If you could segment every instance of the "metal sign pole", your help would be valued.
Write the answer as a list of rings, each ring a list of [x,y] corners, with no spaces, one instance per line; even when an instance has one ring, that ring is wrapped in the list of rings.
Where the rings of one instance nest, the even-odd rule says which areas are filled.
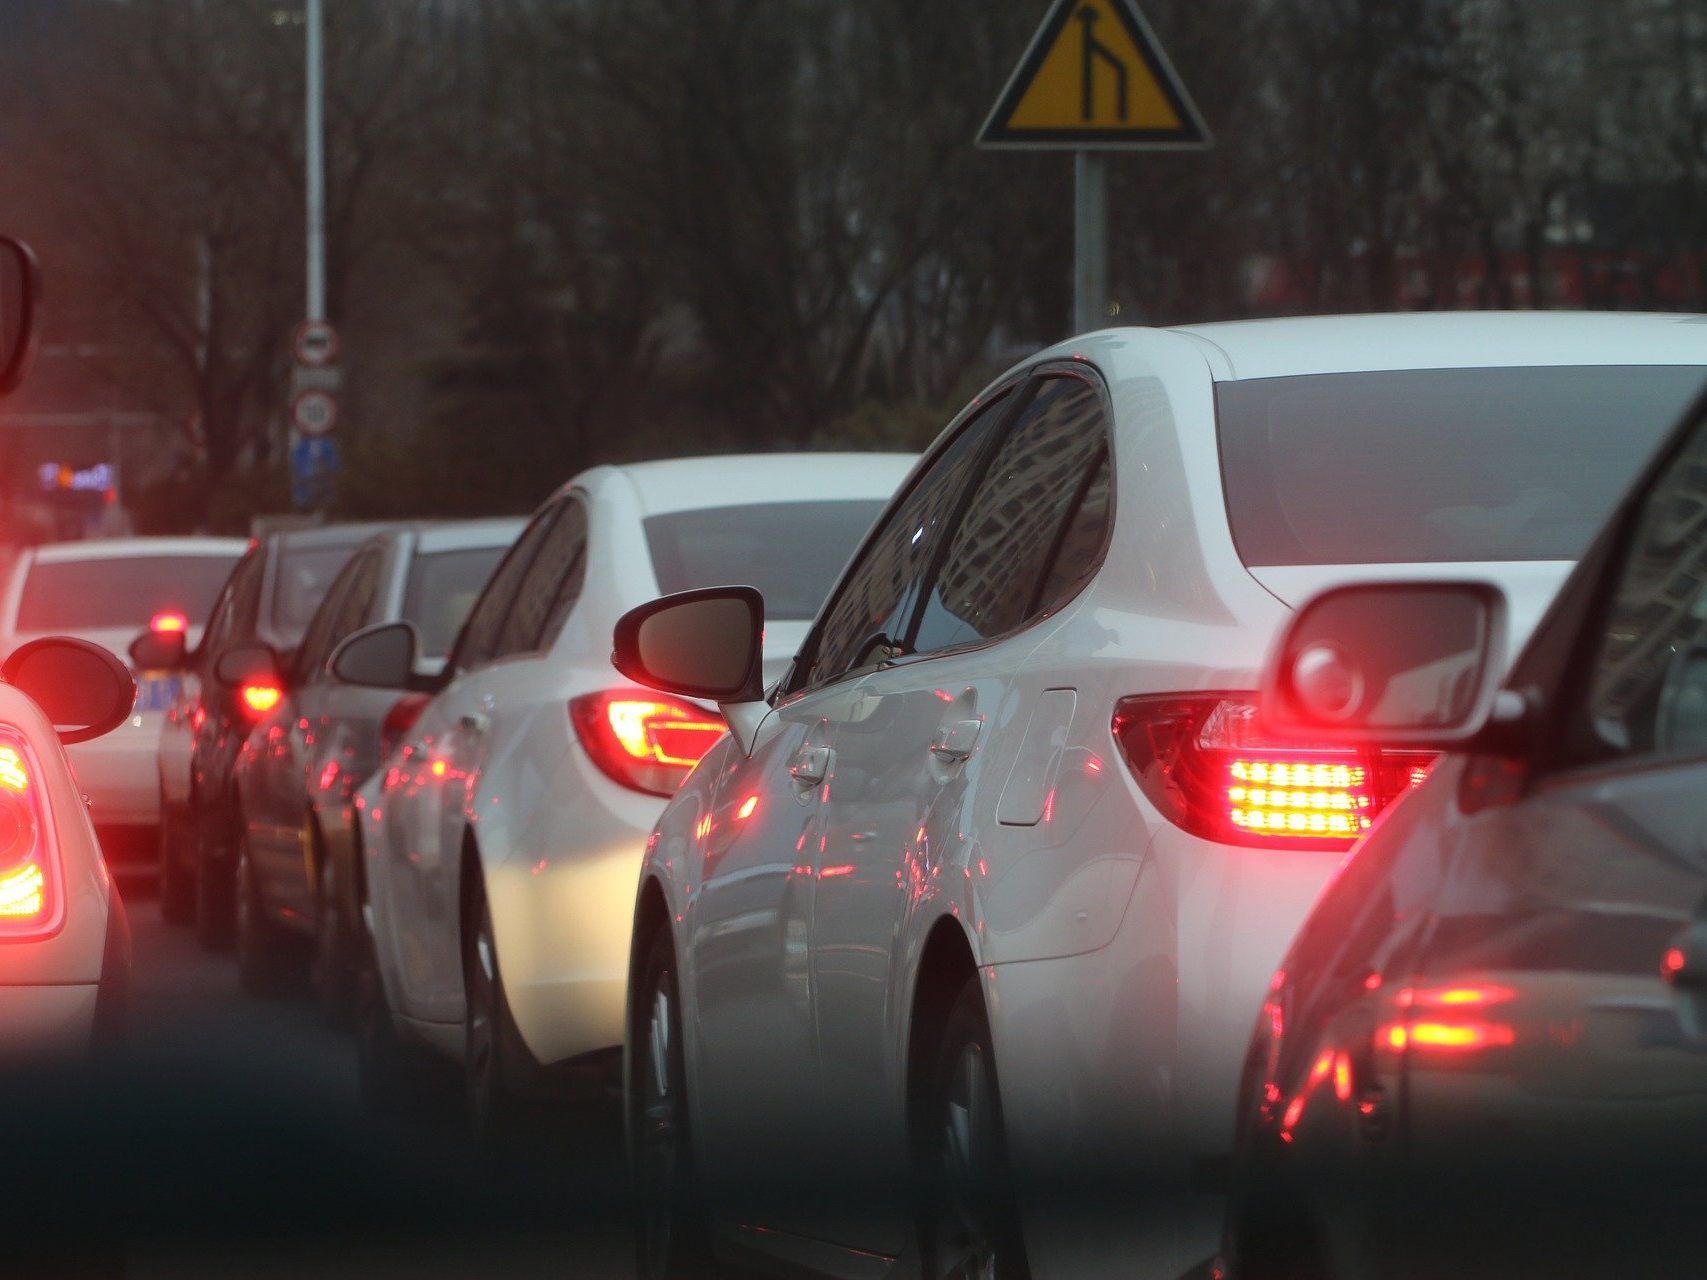
[[[323,112],[323,33],[321,0],[307,0],[305,17],[306,37],[306,100],[305,109],[307,305],[306,313],[309,320],[324,320],[326,316],[325,286]]]
[[[1079,150],[1074,153],[1075,187],[1074,333],[1082,333],[1107,326],[1107,243],[1106,157],[1100,152]]]

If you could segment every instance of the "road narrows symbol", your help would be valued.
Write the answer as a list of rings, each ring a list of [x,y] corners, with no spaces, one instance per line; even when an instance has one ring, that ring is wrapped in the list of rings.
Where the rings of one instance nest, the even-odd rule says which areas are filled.
[[[1095,36],[1094,27],[1101,17],[1093,7],[1086,5],[1077,12],[1076,17],[1082,28],[1081,117],[1086,123],[1094,120],[1094,88],[1096,60],[1100,58],[1111,68],[1116,77],[1117,97],[1117,115],[1124,122],[1128,117],[1128,73],[1124,62],[1106,45]]]

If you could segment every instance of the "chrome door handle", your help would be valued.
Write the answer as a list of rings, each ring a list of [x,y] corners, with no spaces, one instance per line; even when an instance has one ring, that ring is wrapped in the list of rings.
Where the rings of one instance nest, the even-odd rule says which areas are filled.
[[[472,734],[483,735],[489,730],[491,722],[489,716],[478,712],[470,712],[460,715],[458,723],[462,729]]]
[[[800,748],[789,765],[789,772],[797,786],[804,790],[822,784],[829,774],[833,760],[833,750],[827,746],[812,746]]]
[[[977,718],[949,723],[940,728],[930,745],[930,753],[939,761],[952,764],[965,763],[973,753],[983,722]]]

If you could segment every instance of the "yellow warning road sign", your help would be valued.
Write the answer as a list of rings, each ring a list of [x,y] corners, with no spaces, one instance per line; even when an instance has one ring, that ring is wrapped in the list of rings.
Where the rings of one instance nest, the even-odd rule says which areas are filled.
[[[1061,149],[1182,149],[1207,147],[1211,141],[1209,131],[1133,0],[1056,0],[996,103],[977,140],[982,147]]]

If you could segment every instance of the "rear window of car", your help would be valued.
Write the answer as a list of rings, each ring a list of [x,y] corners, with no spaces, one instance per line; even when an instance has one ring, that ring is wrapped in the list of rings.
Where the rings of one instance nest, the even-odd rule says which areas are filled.
[[[285,547],[279,557],[273,583],[271,625],[287,645],[294,645],[302,636],[331,583],[359,546],[359,541],[345,545],[318,545],[306,547]]]
[[[1240,556],[1250,566],[1577,559],[1663,438],[1707,381],[1707,366],[1553,366],[1368,372],[1222,382],[1216,391],[1219,441],[1229,519]]]
[[[232,555],[151,555],[34,562],[25,577],[14,626],[17,632],[79,632],[102,629],[143,628],[157,612],[170,611],[183,613],[192,626],[203,626],[221,589],[239,557]]]
[[[480,592],[508,547],[504,545],[420,554],[414,557],[405,591],[403,617],[417,626],[424,654],[434,658],[446,656]]]
[[[737,584],[754,586],[764,595],[767,617],[779,620],[811,620],[859,543],[885,506],[884,500],[836,500],[730,506],[691,510],[648,517],[643,524],[661,591],[667,594],[709,586]]]

